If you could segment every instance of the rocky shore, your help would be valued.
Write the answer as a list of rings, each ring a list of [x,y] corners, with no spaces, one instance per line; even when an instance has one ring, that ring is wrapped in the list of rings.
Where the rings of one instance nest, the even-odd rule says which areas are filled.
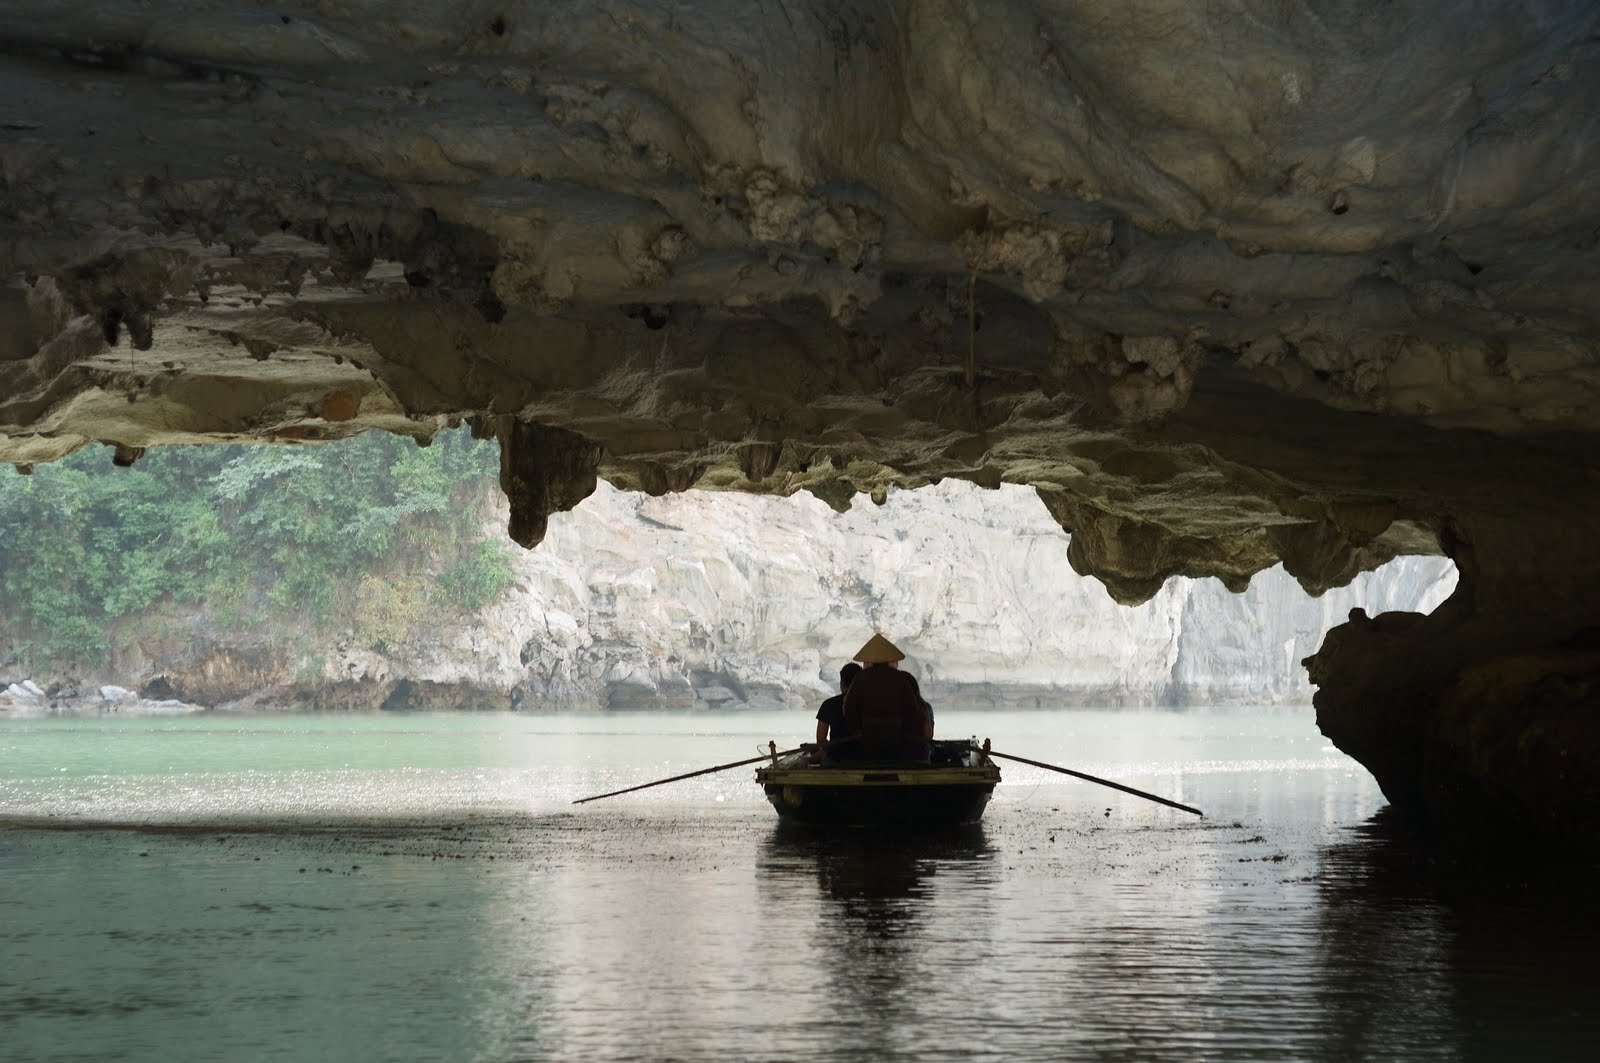
[[[48,691],[31,680],[24,680],[0,690],[0,716],[20,717],[120,715],[135,716],[179,716],[205,711],[205,707],[173,699],[151,699],[119,686],[106,685],[86,691],[73,687],[52,686]]]

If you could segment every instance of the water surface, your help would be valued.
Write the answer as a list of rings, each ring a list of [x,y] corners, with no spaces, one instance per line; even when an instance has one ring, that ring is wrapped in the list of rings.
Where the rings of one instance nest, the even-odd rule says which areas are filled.
[[[1106,776],[1205,809],[1205,819],[1012,763],[980,829],[924,840],[782,829],[745,768],[574,808],[573,798],[752,755],[771,738],[788,745],[810,730],[805,714],[312,716],[0,721],[0,1056],[9,1059],[1109,1059],[1589,1059],[1599,1030],[1589,876],[1569,868],[1441,855],[1391,827],[1371,777],[1328,745],[1303,711],[983,713],[942,710],[940,733],[991,736],[996,748]]]

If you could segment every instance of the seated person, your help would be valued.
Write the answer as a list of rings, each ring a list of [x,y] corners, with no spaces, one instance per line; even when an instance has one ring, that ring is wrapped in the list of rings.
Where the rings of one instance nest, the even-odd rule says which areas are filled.
[[[914,678],[898,669],[898,663],[906,656],[881,635],[875,635],[855,656],[865,667],[852,683],[844,698],[845,721],[850,734],[860,738],[860,755],[869,759],[928,760],[928,716]]]
[[[845,697],[854,679],[862,670],[862,666],[852,661],[843,666],[840,671],[840,693],[824,701],[817,712],[816,742],[819,752],[823,757],[844,753],[850,746],[834,749],[841,743],[845,743],[848,737],[843,708]]]

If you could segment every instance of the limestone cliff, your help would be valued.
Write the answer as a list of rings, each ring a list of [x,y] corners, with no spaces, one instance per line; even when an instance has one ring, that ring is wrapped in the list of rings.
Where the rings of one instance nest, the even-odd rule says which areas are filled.
[[[692,492],[655,498],[602,486],[586,502],[554,519],[542,547],[518,556],[516,587],[468,630],[444,621],[387,654],[351,646],[329,655],[312,684],[296,662],[272,681],[240,689],[224,701],[271,707],[287,704],[543,706],[564,704],[641,708],[808,703],[830,694],[837,669],[875,629],[900,642],[931,698],[949,704],[1099,705],[1309,702],[1312,691],[1300,662],[1353,607],[1430,611],[1454,588],[1454,567],[1439,559],[1402,559],[1313,600],[1279,569],[1261,573],[1244,595],[1233,595],[1215,581],[1175,579],[1152,600],[1132,610],[1117,606],[1094,580],[1071,571],[1066,538],[1031,492],[951,483],[890,496],[881,508],[862,500],[842,516],[807,495],[784,499]]]

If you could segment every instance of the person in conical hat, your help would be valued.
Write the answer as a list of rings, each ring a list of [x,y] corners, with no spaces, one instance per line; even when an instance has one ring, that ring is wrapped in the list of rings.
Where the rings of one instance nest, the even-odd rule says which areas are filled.
[[[880,634],[874,634],[854,658],[865,666],[845,695],[844,710],[847,729],[858,739],[862,755],[870,759],[927,761],[929,754],[926,712],[915,680],[908,674],[897,669],[905,654]]]
[[[882,664],[897,667],[899,662],[905,659],[905,654],[881,634],[874,634],[862,647],[855,656],[855,660],[867,666]]]

